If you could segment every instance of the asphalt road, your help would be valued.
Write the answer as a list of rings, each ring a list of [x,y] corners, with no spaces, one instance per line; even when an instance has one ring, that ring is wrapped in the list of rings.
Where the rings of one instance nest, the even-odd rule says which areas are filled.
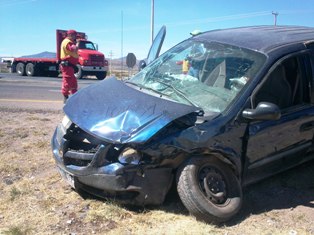
[[[22,77],[15,74],[4,73],[0,73],[0,108],[10,108],[33,109],[56,110],[62,110],[63,104],[63,98],[61,92],[61,78],[49,77],[30,77],[24,76]],[[78,80],[79,88],[80,89],[94,83],[101,82],[96,79],[92,78],[86,79]]]

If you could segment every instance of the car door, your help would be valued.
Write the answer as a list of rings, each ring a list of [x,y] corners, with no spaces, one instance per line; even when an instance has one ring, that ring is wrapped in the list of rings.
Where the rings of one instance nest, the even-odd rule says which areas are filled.
[[[163,42],[166,35],[166,26],[162,26],[161,28],[154,39],[151,46],[147,57],[145,60],[141,60],[139,63],[139,70],[141,70],[157,58],[158,58]]]
[[[274,103],[279,106],[281,112],[281,116],[280,120],[253,121],[249,124],[247,134],[246,163],[246,183],[248,183],[273,174],[293,166],[305,160],[307,152],[312,145],[314,122],[314,110],[313,101],[311,101],[312,74],[309,54],[303,54],[301,55],[294,55],[277,62],[263,81],[260,86],[252,95],[252,100],[255,108],[261,101]]]
[[[147,64],[151,63],[154,60],[158,57],[164,40],[166,33],[166,26],[162,26],[158,33],[154,39],[148,54],[147,59]]]

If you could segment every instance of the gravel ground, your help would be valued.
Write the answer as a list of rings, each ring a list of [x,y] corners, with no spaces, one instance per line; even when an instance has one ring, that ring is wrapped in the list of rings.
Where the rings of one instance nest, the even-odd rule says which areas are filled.
[[[26,110],[11,108],[6,109],[0,108],[0,234],[285,234],[289,235],[302,234],[314,234],[314,162],[310,162],[249,187],[244,190],[244,203],[243,208],[235,219],[220,227],[202,223],[195,220],[185,209],[175,193],[168,196],[166,202],[162,206],[137,210],[123,207],[113,202],[90,198],[83,198],[69,187],[61,178],[56,170],[50,147],[50,140],[55,127],[63,115],[61,111]]]

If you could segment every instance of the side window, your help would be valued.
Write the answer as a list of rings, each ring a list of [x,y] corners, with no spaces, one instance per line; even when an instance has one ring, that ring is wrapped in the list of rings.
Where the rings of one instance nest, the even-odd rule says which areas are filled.
[[[309,67],[309,72],[308,72],[311,79],[310,78],[310,83],[309,85],[311,89],[310,90],[311,103],[313,103],[314,105],[314,51],[313,47],[314,47],[312,44],[311,47],[312,45],[312,49],[310,53],[310,58],[311,56],[310,60],[309,64],[311,64],[307,67]]]
[[[254,108],[259,103],[263,101],[273,103],[277,105],[282,109],[286,109],[295,106],[311,102],[310,99],[310,79],[311,75],[309,73],[306,69],[308,56],[296,56],[288,58],[284,60],[274,68],[274,69],[263,82],[260,89],[256,93],[254,101]]]

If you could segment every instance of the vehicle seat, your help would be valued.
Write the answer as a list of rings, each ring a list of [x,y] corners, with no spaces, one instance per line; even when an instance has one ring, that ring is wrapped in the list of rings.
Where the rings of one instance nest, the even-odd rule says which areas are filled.
[[[255,100],[256,105],[260,102],[264,101],[265,102],[269,102],[273,103],[277,105],[282,109],[290,106],[292,102],[292,93],[290,85],[286,78],[286,75],[284,67],[282,65],[278,65],[272,73],[268,77],[266,82],[264,83],[256,96]]]
[[[209,86],[220,87],[224,87],[226,78],[226,63],[224,59],[223,61],[218,64],[209,74],[208,73],[204,79],[203,77],[203,83]]]

